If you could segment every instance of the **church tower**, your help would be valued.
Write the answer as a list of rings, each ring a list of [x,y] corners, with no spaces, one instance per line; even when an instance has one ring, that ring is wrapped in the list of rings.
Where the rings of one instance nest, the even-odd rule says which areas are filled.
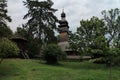
[[[58,30],[59,32],[59,39],[58,37],[59,42],[58,45],[65,51],[67,51],[69,47],[69,28],[68,23],[66,19],[66,14],[64,13],[64,9],[61,14],[61,20],[59,20]]]

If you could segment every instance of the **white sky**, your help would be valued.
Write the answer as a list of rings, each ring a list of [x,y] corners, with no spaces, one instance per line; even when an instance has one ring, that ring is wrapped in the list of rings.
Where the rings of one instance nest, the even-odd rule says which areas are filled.
[[[60,15],[63,8],[64,6],[64,10],[66,14],[68,22],[69,22],[70,30],[73,32],[75,32],[77,27],[81,26],[80,25],[80,20],[83,19],[89,19],[93,16],[101,17],[101,11],[104,10],[108,10],[116,8],[120,8],[120,0],[52,0],[54,3],[53,9],[54,8],[59,10],[54,14],[59,18],[57,19],[60,19]],[[8,0],[8,13],[9,11],[8,15],[11,16],[12,20],[12,21],[13,22],[9,23],[8,24],[13,31],[16,31],[16,28],[22,24],[26,22],[27,21],[23,20],[23,16],[27,13],[27,9],[26,9],[24,5],[23,7],[23,3],[22,1],[24,0]]]

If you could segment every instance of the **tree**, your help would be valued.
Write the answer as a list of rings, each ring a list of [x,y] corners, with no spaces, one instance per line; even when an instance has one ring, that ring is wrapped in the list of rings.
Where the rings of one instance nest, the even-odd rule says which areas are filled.
[[[102,14],[104,18],[107,29],[107,34],[108,42],[108,46],[113,46],[111,44],[115,38],[119,36],[120,34],[120,11],[117,7],[116,9],[112,9],[107,11],[106,10],[102,11]]]
[[[0,38],[0,60],[1,58],[0,63],[1,63],[4,57],[5,58],[9,56],[18,55],[19,51],[19,49],[16,44],[12,42],[6,38],[2,38],[1,40]]]
[[[105,57],[107,65],[109,62],[110,66],[114,64],[115,65],[120,65],[120,48],[119,50],[120,46],[120,10],[118,8],[114,8],[116,9],[112,9],[107,11],[106,10],[102,11],[102,12],[104,19],[107,30],[107,37],[108,41],[107,42],[109,49],[109,50],[106,55]]]
[[[12,31],[9,27],[1,26],[0,27],[0,38],[5,37],[6,37],[10,38],[12,35]]]
[[[104,47],[106,44],[106,40],[105,36],[106,32],[106,27],[104,26],[104,22],[103,20],[96,17],[93,17],[89,20],[84,20],[80,21],[81,26],[78,28],[77,27],[77,32],[71,35],[71,38],[70,43],[73,49],[74,49],[79,52],[84,54],[89,53],[90,53],[90,55],[92,54],[94,56],[99,56],[104,53],[105,47]]]
[[[6,10],[7,5],[7,1],[5,0],[0,0],[0,37],[10,37],[8,36],[12,35],[12,31],[10,29],[7,25],[7,22],[11,22],[11,20],[10,16],[7,15],[7,8]]]
[[[28,30],[29,34],[33,34],[36,39],[38,39],[39,48],[40,47],[41,47],[44,42],[50,43],[55,40],[52,39],[55,39],[54,32],[55,29],[56,31],[56,22],[58,21],[55,15],[53,13],[57,10],[52,8],[53,2],[50,0],[45,1],[33,0],[26,0],[25,2],[24,0],[24,5],[28,8],[28,12],[24,17],[24,19],[29,18],[28,23],[27,21],[26,27],[29,31]]]
[[[48,45],[43,47],[43,53],[44,57],[47,62],[47,64],[55,64],[59,62],[57,61],[65,57],[65,54],[58,45],[54,44],[50,44]]]

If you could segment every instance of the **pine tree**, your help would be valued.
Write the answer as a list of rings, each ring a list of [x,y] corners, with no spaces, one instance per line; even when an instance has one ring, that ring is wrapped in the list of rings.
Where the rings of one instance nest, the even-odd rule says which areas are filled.
[[[10,16],[7,15],[7,11],[8,13],[7,8],[7,1],[5,0],[0,0],[0,37],[8,37],[11,33],[12,35],[12,32],[8,26],[7,27],[7,22],[11,22],[12,21],[10,17]]]
[[[41,47],[44,42],[53,43],[51,42],[55,40],[52,39],[55,39],[54,32],[54,30],[58,29],[56,27],[56,22],[58,21],[56,16],[54,14],[55,11],[57,11],[56,9],[52,8],[53,2],[50,0],[45,1],[33,0],[26,0],[24,3],[24,5],[28,8],[28,12],[24,17],[24,19],[29,18],[29,19],[26,25],[27,25],[28,33],[30,29],[32,29],[30,33],[33,33],[38,40],[38,43]]]

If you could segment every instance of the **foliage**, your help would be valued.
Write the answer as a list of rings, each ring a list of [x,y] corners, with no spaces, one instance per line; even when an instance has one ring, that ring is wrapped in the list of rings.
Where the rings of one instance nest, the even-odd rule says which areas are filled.
[[[36,40],[35,39],[30,41],[27,43],[27,51],[29,52],[27,52],[30,58],[34,58],[35,56],[40,54],[39,50],[40,52],[40,49]]]
[[[108,51],[107,43],[107,39],[106,41],[105,37],[101,36],[98,36],[98,37],[94,39],[94,45],[90,46],[91,47],[90,52],[90,54],[93,54],[91,56],[94,58],[104,57],[106,52]]]
[[[14,55],[18,55],[19,51],[19,48],[16,46],[17,45],[6,38],[2,38],[1,40],[0,38],[0,58],[2,58],[9,57]]]
[[[58,63],[58,60],[63,58],[65,55],[65,54],[58,45],[54,44],[50,44],[44,47],[43,48],[43,53],[44,57],[48,64],[54,64]]]
[[[54,16],[54,12],[56,12],[56,9],[52,8],[53,4],[54,3],[50,0],[45,1],[33,0],[27,0],[22,2],[24,3],[24,7],[25,5],[27,9],[28,7],[28,12],[24,17],[23,19],[27,19],[28,17],[28,22],[25,24],[21,26],[23,27],[18,27],[17,30],[16,34],[19,34],[24,37],[28,40],[28,42],[26,46],[28,53],[30,57],[34,57],[34,56],[39,54],[41,52],[40,49],[41,51],[41,46],[44,44],[52,43],[56,43],[57,42],[57,38],[55,37],[54,30],[58,29],[56,27],[56,25],[57,19],[55,15]]]
[[[101,54],[105,53],[103,52],[105,48],[104,46],[106,45],[106,40],[105,36],[106,32],[106,26],[105,28],[103,20],[96,17],[93,17],[89,20],[84,20],[80,21],[81,26],[78,28],[77,27],[77,32],[71,35],[70,39],[71,39],[70,41],[71,47],[75,49],[75,50],[84,54],[89,53],[93,55],[96,54]]]
[[[6,21],[7,21],[11,22],[11,18],[7,15],[7,8],[6,10],[7,5],[7,1],[5,0],[0,0],[0,18],[1,16],[0,21],[0,26],[6,26]]]
[[[106,10],[102,11],[103,16],[104,18],[105,24],[107,28],[107,41],[109,49],[105,58],[106,59],[108,64],[115,65],[120,65],[120,11],[117,7],[116,9],[112,9],[107,11]]]
[[[7,25],[7,22],[11,22],[11,20],[10,16],[7,15],[7,8],[6,10],[7,5],[7,1],[5,0],[0,0],[0,37],[10,37],[12,35],[12,31],[10,29]]]
[[[119,53],[120,47],[120,11],[117,7],[116,9],[112,9],[107,11],[106,10],[102,11],[103,19],[100,19],[96,17],[93,17],[89,20],[84,20],[80,21],[80,27],[78,28],[76,33],[71,34],[71,38],[70,43],[72,48],[77,51],[84,54],[89,53],[91,56],[96,57],[101,57],[103,61],[104,60],[108,65],[108,63],[116,65],[119,65],[120,57]]]
[[[55,40],[57,40],[54,34],[54,30],[58,29],[56,27],[56,22],[58,21],[56,15],[55,17],[54,12],[56,12],[56,9],[52,8],[53,4],[54,3],[50,0],[45,1],[33,0],[27,0],[25,2],[24,0],[24,5],[25,5],[27,9],[28,7],[28,13],[24,16],[24,20],[25,19],[29,18],[28,22],[26,24],[26,29],[28,32],[28,34],[33,35],[34,38],[38,39],[38,44],[40,48],[44,42],[47,43],[54,43]]]
[[[106,56],[105,55],[106,64],[110,65],[108,66],[113,65],[111,66],[115,65],[119,65],[120,67],[120,49],[118,48],[111,48],[107,51],[109,52],[105,54]]]
[[[118,37],[120,34],[120,10],[118,8],[114,8],[116,9],[112,9],[107,11],[106,10],[102,11],[102,16],[103,14],[104,19],[107,29],[107,35],[108,41],[108,45],[111,46],[112,41],[116,38],[114,37]]]
[[[39,42],[38,44],[39,40],[39,39],[35,37],[33,36],[36,36],[32,33],[33,31],[33,29],[29,28],[28,28],[24,25],[21,26],[23,27],[18,27],[16,33],[14,34],[18,34],[26,38],[28,42],[26,43],[27,45],[26,46],[28,53],[28,54],[30,57],[31,58],[32,58],[37,55],[39,55],[40,51]],[[56,41],[56,38],[50,38],[53,39],[49,41],[52,41],[54,44],[54,41]],[[47,41],[46,40],[41,42],[45,43],[43,44],[46,44]],[[51,32],[47,32],[50,34],[48,37],[52,37],[50,36],[51,34]],[[48,43],[52,43],[50,42],[48,41]],[[56,43],[57,42],[55,42],[55,43]]]
[[[10,38],[12,35],[12,30],[8,27],[0,26],[0,39],[2,37],[6,37]]]

